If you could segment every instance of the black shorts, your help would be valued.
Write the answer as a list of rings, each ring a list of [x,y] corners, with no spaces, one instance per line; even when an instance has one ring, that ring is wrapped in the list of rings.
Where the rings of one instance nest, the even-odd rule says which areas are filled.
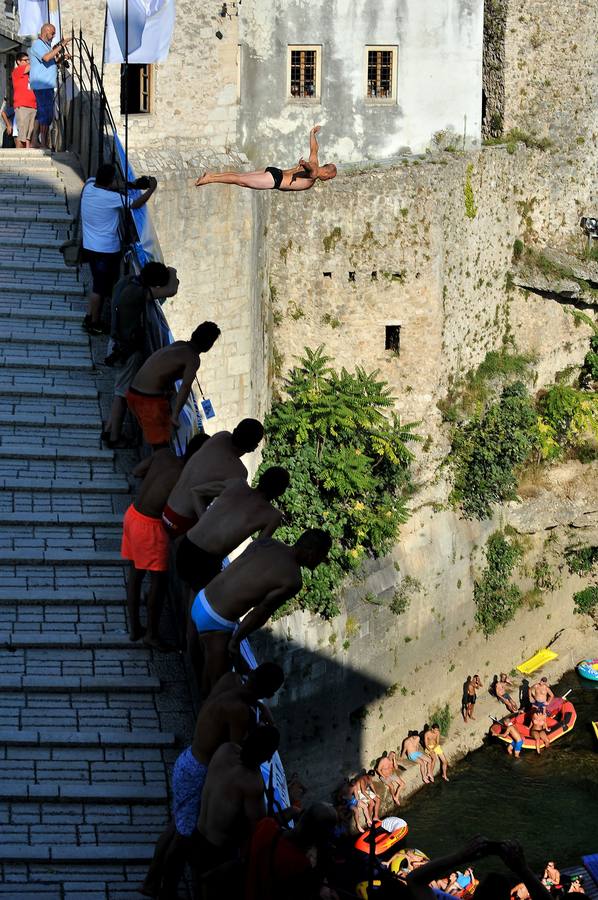
[[[283,176],[283,170],[275,167],[267,167],[264,171],[271,174],[274,180],[274,185],[273,189],[278,189],[279,191]]]
[[[88,263],[90,267],[92,276],[92,292],[103,297],[111,297],[114,286],[120,277],[120,264],[122,255],[120,250],[114,253],[106,253],[84,249],[83,254],[84,261]]]
[[[207,586],[214,577],[219,574],[222,568],[223,558],[208,553],[191,542],[185,534],[180,542],[176,554],[176,566],[179,577],[193,588],[197,592]]]

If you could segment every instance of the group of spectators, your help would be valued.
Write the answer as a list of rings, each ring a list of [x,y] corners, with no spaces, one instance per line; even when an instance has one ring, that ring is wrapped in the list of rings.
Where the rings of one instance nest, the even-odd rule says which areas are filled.
[[[54,117],[55,95],[57,84],[58,66],[66,62],[69,57],[67,48],[70,38],[60,40],[54,44],[56,28],[48,22],[42,26],[39,35],[28,51],[22,50],[17,53],[15,65],[11,73],[12,91],[12,104],[5,98],[1,113],[4,126],[3,148],[13,147],[27,149],[36,146],[43,148],[49,148],[49,131]]]
[[[319,528],[306,529],[292,546],[273,537],[283,518],[273,502],[284,493],[291,479],[288,470],[274,465],[262,472],[253,488],[241,458],[256,449],[265,435],[260,421],[243,418],[232,431],[200,432],[190,440],[183,454],[175,452],[180,416],[194,384],[203,354],[210,350],[221,333],[216,323],[205,321],[188,337],[151,352],[146,343],[148,314],[155,301],[176,295],[179,285],[175,269],[152,261],[136,272],[119,277],[122,253],[119,228],[123,208],[143,206],[156,188],[155,179],[142,179],[123,189],[113,165],[105,164],[84,185],[81,201],[83,248],[92,273],[92,288],[83,328],[91,334],[110,333],[111,341],[106,361],[115,371],[115,389],[109,421],[103,424],[102,438],[110,448],[122,447],[122,424],[128,409],[152,452],[133,469],[142,484],[123,518],[122,557],[128,561],[127,602],[130,639],[164,652],[175,648],[163,639],[161,623],[169,570],[176,570],[178,600],[185,616],[185,643],[202,701],[193,743],[179,755],[173,770],[173,820],[159,840],[142,892],[152,897],[175,897],[185,863],[189,861],[198,883],[197,896],[222,896],[244,896],[262,900],[275,882],[295,876],[308,893],[317,877],[305,852],[338,822],[334,807],[320,803],[298,816],[296,809],[289,812],[297,827],[288,830],[267,815],[261,766],[272,759],[280,737],[261,699],[271,697],[283,683],[282,669],[270,662],[250,673],[241,653],[241,643],[302,589],[302,568],[315,569],[331,551],[331,535]],[[146,623],[142,623],[141,593],[145,576],[149,576]],[[247,548],[231,563],[227,557],[249,540]],[[104,324],[110,309],[110,327]]]

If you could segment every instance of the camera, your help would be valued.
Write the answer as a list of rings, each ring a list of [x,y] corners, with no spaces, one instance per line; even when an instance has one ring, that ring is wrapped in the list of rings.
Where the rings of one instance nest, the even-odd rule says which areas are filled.
[[[134,183],[134,187],[145,190],[150,187],[150,180],[148,176],[142,176],[138,177]]]
[[[598,218],[592,217],[582,217],[580,220],[580,227],[591,237],[598,238]]]

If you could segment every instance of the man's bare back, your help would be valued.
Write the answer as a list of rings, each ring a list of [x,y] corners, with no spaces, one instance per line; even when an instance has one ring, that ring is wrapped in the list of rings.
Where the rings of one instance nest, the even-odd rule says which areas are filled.
[[[152,354],[139,370],[131,386],[137,391],[147,394],[164,394],[172,392],[176,381],[182,378],[186,370],[194,366],[196,372],[200,364],[200,355],[188,341],[177,341]]]
[[[170,448],[163,448],[155,452],[150,459],[150,463],[135,502],[136,509],[144,515],[155,518],[160,518],[170,492],[179,478],[184,466],[184,461],[182,457],[177,457]]]
[[[256,605],[268,600],[272,601],[271,613],[300,590],[302,585],[301,569],[297,562],[292,548],[272,538],[252,542],[252,543],[232,564],[212,580],[205,590],[205,595],[215,612],[227,620],[233,621],[243,616]]]
[[[168,497],[168,505],[175,512],[182,516],[192,518],[196,515],[191,492],[192,488],[203,483],[215,481],[223,481],[233,478],[247,479],[247,470],[239,458],[239,451],[233,443],[231,433],[227,431],[221,431],[213,435],[210,439],[193,457],[185,467],[179,479]]]
[[[213,555],[222,557],[226,556],[239,546],[249,537],[257,532],[263,537],[271,535],[279,525],[282,515],[264,496],[259,490],[250,487],[244,477],[219,482],[212,482],[212,490],[222,489],[194,527],[187,532],[187,538],[198,547]],[[201,494],[201,486],[195,490],[197,494]],[[196,511],[201,512],[197,506]]]
[[[254,824],[266,815],[264,796],[264,786],[260,771],[249,769],[241,763],[240,748],[237,744],[227,743],[219,747],[212,757],[203,791],[198,826],[200,833],[212,844],[218,847],[239,846]]]
[[[192,745],[192,753],[199,762],[207,765],[218,747],[227,742],[240,742],[251,726],[256,723],[257,698],[248,688],[241,684],[218,692],[218,682],[212,693],[203,704],[197,719]]]

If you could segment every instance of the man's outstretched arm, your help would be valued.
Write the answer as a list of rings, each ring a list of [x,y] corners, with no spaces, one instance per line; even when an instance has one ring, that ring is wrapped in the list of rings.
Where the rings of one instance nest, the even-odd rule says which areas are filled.
[[[317,125],[310,130],[310,149],[309,164],[317,169],[319,166],[318,156],[319,146],[316,136],[321,129],[321,126]]]

